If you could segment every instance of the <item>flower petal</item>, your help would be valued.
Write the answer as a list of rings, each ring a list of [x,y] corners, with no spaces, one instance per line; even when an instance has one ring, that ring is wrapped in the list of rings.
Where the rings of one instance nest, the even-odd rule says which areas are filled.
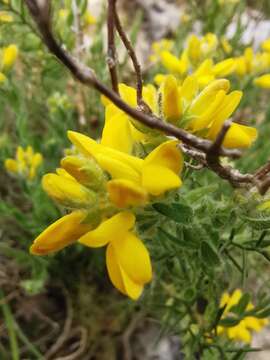
[[[144,163],[144,167],[150,165],[157,165],[168,168],[177,174],[179,174],[182,169],[183,165],[183,157],[180,149],[177,148],[178,140],[170,140],[163,143],[157,147],[145,158]]]
[[[138,299],[141,294],[143,290],[143,286],[132,281],[129,277],[121,267],[118,260],[114,247],[110,244],[109,244],[106,251],[106,261],[108,273],[111,280],[113,284],[120,292],[134,300]]]
[[[113,113],[115,107],[111,105],[106,107],[105,123],[102,134],[101,144],[108,147],[127,153],[131,153],[133,145],[133,142],[130,123],[127,115],[121,112],[117,113],[118,114]]]
[[[224,146],[228,148],[246,148],[250,147],[257,137],[257,132],[256,128],[250,127],[234,123],[236,124],[232,124],[229,130],[226,135],[224,140],[223,145]]]
[[[56,201],[64,205],[73,207],[89,205],[95,202],[96,198],[95,194],[83,186],[78,183],[75,179],[69,178],[65,176],[60,176],[56,174],[49,173],[43,176],[42,181],[42,188],[46,191],[48,195]]]
[[[229,118],[235,110],[239,104],[241,100],[242,96],[242,92],[240,91],[234,91],[227,95],[224,99],[222,105],[219,109],[212,124],[209,132],[206,138],[215,139],[221,128],[225,120]]]
[[[143,165],[143,160],[135,157],[114,149],[102,145],[97,143],[90,138],[82,134],[72,131],[68,131],[68,136],[70,140],[81,152],[87,156],[91,156],[96,158],[98,154],[101,154],[123,162],[124,162],[138,171],[141,171],[142,163]]]
[[[166,78],[161,89],[162,92],[163,108],[164,115],[166,120],[173,123],[179,120],[180,120],[181,114],[182,114],[181,101],[180,90],[179,92],[177,81],[175,77],[171,75],[170,75],[166,77]]]
[[[113,246],[110,243],[107,247],[106,252],[106,262],[108,274],[112,283],[119,291],[125,295],[127,295],[122,277],[121,271],[118,263],[117,260]]]
[[[7,171],[8,171],[12,173],[17,173],[19,169],[18,168],[18,164],[16,160],[12,159],[6,159],[4,164]]]
[[[152,277],[152,270],[150,258],[148,251],[142,241],[132,233],[128,232],[125,237],[117,236],[111,243],[113,246],[118,262],[120,266],[132,281],[138,284],[142,285],[147,283],[151,281]]]
[[[147,193],[142,187],[131,181],[124,179],[119,179],[115,180],[107,182],[107,188],[111,201],[117,206],[122,208],[130,206],[135,206],[144,205],[147,201],[148,198]]]
[[[35,255],[45,255],[50,253],[55,252],[73,243],[85,233],[91,229],[91,225],[82,223],[87,216],[87,212],[81,211],[76,211],[62,217],[52,224],[39,235],[34,241],[30,249],[30,252]]]
[[[196,116],[202,115],[215,99],[218,92],[218,91],[223,90],[227,93],[229,89],[230,85],[229,81],[225,79],[220,79],[214,81],[207,86],[197,97],[193,102],[189,110],[189,112],[193,115],[198,115]]]
[[[182,182],[178,175],[174,172],[168,168],[162,166],[156,165],[148,165],[143,168],[142,179],[142,185],[151,195],[158,196],[162,194],[167,191],[179,188],[182,184]]]
[[[140,174],[133,168],[124,162],[122,162],[118,160],[105,155],[99,154],[100,155],[96,155],[96,159],[101,168],[109,173],[113,179],[124,178],[124,179],[128,179],[134,182],[139,183],[140,179]]]
[[[121,212],[104,221],[95,229],[87,233],[78,240],[82,244],[91,247],[101,247],[118,238],[124,237],[128,230],[132,229],[135,223],[135,217],[132,212],[125,211],[127,212]]]

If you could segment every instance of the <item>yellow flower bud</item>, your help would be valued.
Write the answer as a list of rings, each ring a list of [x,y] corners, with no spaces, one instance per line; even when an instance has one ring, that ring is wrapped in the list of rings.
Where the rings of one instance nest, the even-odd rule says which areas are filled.
[[[259,77],[254,79],[254,84],[262,88],[266,89],[270,89],[270,74],[266,74],[264,75],[263,75]]]
[[[4,165],[7,171],[11,173],[17,173],[18,171],[18,166],[17,162],[13,159],[6,159]]]
[[[76,181],[65,177],[54,174],[49,173],[44,176],[42,180],[42,184],[43,188],[48,194],[52,198],[57,202],[62,205],[73,208],[87,207],[91,207],[95,204],[96,198],[95,194],[85,188]]]
[[[94,159],[92,159],[76,156],[68,156],[61,160],[61,166],[74,178],[80,183],[92,189],[96,190],[100,190],[104,188],[105,181],[105,177],[102,170]]]
[[[0,11],[0,22],[7,23],[9,23],[13,21],[13,19],[12,15],[5,11]]]
[[[14,64],[17,58],[18,54],[18,49],[16,45],[13,44],[3,49],[2,58],[2,69],[7,70],[9,70]]]

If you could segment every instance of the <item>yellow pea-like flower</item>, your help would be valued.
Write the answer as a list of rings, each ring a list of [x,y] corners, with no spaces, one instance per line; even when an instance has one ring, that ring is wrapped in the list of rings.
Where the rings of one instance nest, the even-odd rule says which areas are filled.
[[[266,74],[264,75],[263,75],[254,79],[254,84],[258,86],[259,87],[266,89],[270,89],[270,74]]]
[[[250,344],[252,340],[252,331],[260,332],[269,322],[268,319],[262,319],[251,316],[248,315],[241,320],[237,325],[229,327],[224,327],[219,325],[217,328],[217,334],[220,335],[227,336],[230,340],[240,341],[244,343]],[[232,307],[238,305],[241,299],[243,294],[240,289],[236,289],[231,295],[228,293],[223,293],[220,303],[220,307],[225,307],[222,318],[225,318],[228,314],[230,317],[230,311]],[[244,310],[251,310],[255,307],[250,302]]]
[[[16,45],[14,44],[12,44],[7,47],[3,49],[2,54],[2,58],[1,62],[2,70],[9,70],[14,64],[18,56],[18,49]]]
[[[87,207],[94,204],[96,199],[95,194],[81,185],[75,180],[59,175],[51,173],[52,174],[47,174],[43,177],[42,182],[43,189],[47,192],[49,196],[59,203],[68,207],[76,208]]]
[[[7,12],[5,11],[0,11],[0,22],[7,23],[9,23],[13,21],[13,16]]]
[[[10,174],[19,176],[32,181],[36,177],[38,169],[41,165],[43,161],[43,156],[39,153],[34,153],[33,147],[29,146],[24,150],[21,146],[17,147],[15,159],[7,159],[5,162],[5,168]]]

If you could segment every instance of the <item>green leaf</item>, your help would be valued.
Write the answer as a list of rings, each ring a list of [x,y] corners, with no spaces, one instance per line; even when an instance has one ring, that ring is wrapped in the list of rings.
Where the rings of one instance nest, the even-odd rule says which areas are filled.
[[[157,204],[153,204],[153,208],[158,212],[172,220],[176,222],[181,224],[185,224],[191,222],[193,216],[193,212],[191,208],[189,206],[182,204],[174,203],[169,206],[165,204],[161,203],[155,203]]]
[[[257,230],[263,230],[270,229],[270,217],[263,217],[253,218],[245,216],[243,216],[242,219],[249,223],[250,226]]]
[[[233,327],[237,325],[238,325],[241,320],[241,318],[227,317],[227,318],[220,320],[219,325],[225,327]]]
[[[188,249],[193,250],[197,248],[197,245],[193,243],[193,244],[189,242],[184,241],[178,237],[175,236],[169,233],[163,229],[159,227],[158,228],[158,235],[162,240],[166,241],[168,240],[172,242],[176,245],[180,247],[183,247]]]
[[[237,313],[235,314],[243,315],[250,301],[250,294],[246,293],[244,293],[238,303],[239,304],[234,305],[230,310],[230,312]]]
[[[218,266],[220,263],[220,259],[218,254],[216,250],[212,244],[205,241],[203,241],[201,245],[201,256],[203,261],[207,267]]]
[[[258,313],[255,314],[257,315],[253,315],[256,317],[261,319],[266,318],[270,316],[270,307],[269,307],[264,310]]]

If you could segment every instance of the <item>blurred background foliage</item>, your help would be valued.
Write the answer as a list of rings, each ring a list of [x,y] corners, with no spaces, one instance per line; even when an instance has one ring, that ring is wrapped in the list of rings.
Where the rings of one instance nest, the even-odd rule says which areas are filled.
[[[0,320],[0,359],[72,359],[108,359],[151,359],[149,347],[157,347],[161,339],[168,341],[178,358],[184,354],[186,359],[242,359],[254,350],[252,344],[241,344],[218,334],[216,330],[222,318],[224,327],[236,326],[249,314],[247,306],[251,299],[255,305],[252,315],[257,318],[268,318],[269,312],[270,215],[257,212],[256,207],[261,200],[255,192],[245,193],[236,190],[207,170],[193,171],[187,166],[184,173],[185,185],[167,201],[148,206],[138,217],[138,229],[149,248],[154,266],[155,278],[138,302],[134,303],[118,294],[111,286],[104,269],[103,250],[91,251],[78,245],[46,258],[33,257],[27,250],[34,238],[60,215],[62,210],[54,205],[43,191],[41,185],[41,176],[57,168],[60,158],[71,148],[66,136],[67,129],[78,130],[95,138],[99,137],[103,124],[104,110],[99,94],[76,83],[62,66],[47,52],[21,0],[0,0],[0,47],[3,78],[0,85],[0,282]],[[179,3],[179,25],[174,31],[168,30],[166,37],[173,41],[173,53],[179,56],[186,43],[187,36],[194,32],[204,35],[209,32],[216,34],[219,39],[226,34],[232,23],[236,26],[230,39],[231,57],[241,56],[248,45],[253,46],[252,40],[244,44],[241,38],[247,26],[241,22],[245,14],[259,22],[270,18],[269,1],[243,1],[193,0]],[[106,44],[104,40],[106,11],[105,4],[101,5],[97,16],[91,13],[91,1],[81,0],[53,1],[55,30],[58,37],[77,57],[91,66],[105,83],[110,83],[106,67]],[[255,73],[239,77],[231,74],[232,89],[244,89],[244,97],[236,116],[257,127],[260,135],[256,143],[236,164],[244,171],[252,171],[269,159],[270,116],[269,91],[257,87],[252,83]],[[33,179],[27,179],[23,174],[11,175],[4,167],[5,159],[14,157],[18,146],[30,146],[44,158]],[[141,6],[135,14],[123,0],[121,11],[133,43],[139,45],[141,33],[147,30],[147,11]],[[241,303],[229,317],[223,316],[220,301],[223,291],[231,292],[236,288],[242,288]],[[153,64],[149,61],[152,43],[146,43],[146,56],[142,54],[145,82],[152,82],[156,74],[166,71],[160,62]],[[119,54],[120,78],[131,85],[135,83],[126,54]],[[4,49],[12,44],[16,45],[18,53],[8,70],[3,67]],[[216,62],[229,56],[220,50],[214,54]],[[145,345],[140,337],[149,333],[153,336]]]

